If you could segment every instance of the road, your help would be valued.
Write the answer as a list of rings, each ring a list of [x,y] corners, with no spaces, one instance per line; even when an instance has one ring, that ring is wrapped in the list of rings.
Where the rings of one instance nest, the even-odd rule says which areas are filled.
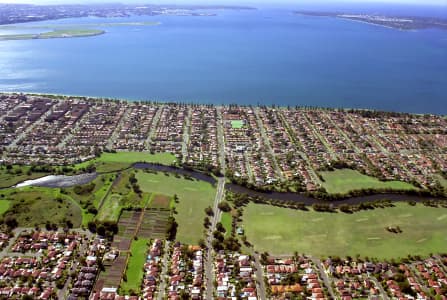
[[[21,232],[27,228],[16,228],[12,231],[14,236],[10,239],[8,244],[6,247],[5,246],[1,252],[0,250],[0,260],[4,258],[5,257],[14,256],[20,256],[20,253],[10,253],[9,251],[11,247],[15,244],[18,237]]]
[[[218,178],[217,185],[217,189],[213,209],[214,213],[212,221],[210,226],[208,230],[205,242],[207,247],[204,265],[206,281],[205,299],[212,300],[214,292],[214,277],[213,254],[213,249],[212,244],[213,236],[212,234],[216,227],[216,225],[220,220],[222,211],[217,207],[224,197],[225,177],[220,177],[222,178]]]
[[[319,139],[326,149],[328,154],[330,155],[332,160],[338,160],[338,157],[336,153],[332,147],[326,139],[315,126],[313,123],[306,114],[303,114],[303,116],[309,127],[317,138]]]
[[[121,129],[125,121],[128,120],[129,115],[131,112],[131,108],[127,108],[125,112],[121,115],[120,119],[114,130],[107,140],[107,143],[106,148],[111,149],[113,148],[115,141],[119,136]]]
[[[284,128],[285,128],[291,142],[295,145],[296,149],[296,151],[306,163],[306,168],[309,174],[312,178],[315,183],[320,186],[323,184],[313,168],[310,160],[306,153],[302,150],[303,148],[301,144],[296,138],[293,132],[284,116],[279,112],[278,111],[278,116],[281,121]]]
[[[156,129],[158,125],[162,111],[164,106],[159,106],[155,114],[153,119],[149,130],[148,135],[146,142],[146,149],[149,150],[150,150],[152,139],[155,134]]]
[[[266,147],[270,155],[273,162],[274,167],[276,171],[276,173],[282,181],[284,181],[284,177],[283,173],[280,168],[273,150],[271,146],[269,137],[268,137],[263,124],[260,116],[259,115],[259,107],[254,108],[254,112],[256,119],[258,127],[260,130],[261,136]]]
[[[24,130],[19,133],[16,137],[7,147],[7,149],[12,149],[16,147],[18,142],[23,138],[27,136],[27,134],[33,130],[36,126],[41,124],[46,119],[44,118],[48,117],[53,111],[54,102],[53,105],[44,113],[39,117],[37,121],[33,122],[27,126]]]
[[[219,152],[219,160],[222,174],[225,174],[226,170],[225,151],[225,140],[224,127],[222,114],[221,107],[217,107],[216,109],[217,115],[217,133]]]
[[[266,300],[267,298],[265,284],[262,264],[260,263],[259,254],[255,252],[251,253],[255,260],[256,274],[255,272],[256,278],[256,284],[258,299],[262,300]]]
[[[73,283],[77,280],[66,280],[66,281],[63,288],[57,291],[57,296],[59,300],[67,299],[67,297],[69,293],[69,287],[70,283]],[[82,242],[81,242],[78,250],[74,253],[72,254],[75,255],[77,251],[81,256],[85,256],[87,253],[88,249],[88,245],[89,244],[84,241]],[[79,260],[74,260],[72,265],[69,271],[68,272],[69,275],[75,272],[78,268],[80,264]],[[86,231],[77,231],[84,234],[86,234],[89,238],[91,237],[91,233]]]
[[[88,114],[88,112],[85,112],[79,117],[68,132],[62,140],[57,146],[59,148],[64,148],[69,141],[73,138],[73,133],[79,131],[80,125],[82,124],[81,120],[82,120],[84,116]],[[78,104],[78,102],[74,102],[74,104]]]
[[[157,300],[161,300],[165,299],[165,293],[167,284],[168,264],[169,254],[169,250],[170,242],[166,240],[165,245],[164,252],[162,260],[162,270],[160,276],[160,282],[158,286]]]
[[[333,291],[331,282],[326,273],[322,263],[321,262],[318,258],[315,258],[311,257],[311,259],[316,266],[318,267],[321,279],[323,280],[324,284],[328,290],[329,295],[331,298],[332,299],[336,299],[334,291]]]
[[[375,283],[375,284],[378,288],[383,300],[389,300],[389,299],[386,292],[383,288],[379,281],[373,276],[369,276],[368,278]]]
[[[188,107],[184,125],[183,130],[182,152],[182,162],[183,164],[186,160],[188,155],[188,148],[190,136],[191,129],[191,125],[192,111],[190,107]]]

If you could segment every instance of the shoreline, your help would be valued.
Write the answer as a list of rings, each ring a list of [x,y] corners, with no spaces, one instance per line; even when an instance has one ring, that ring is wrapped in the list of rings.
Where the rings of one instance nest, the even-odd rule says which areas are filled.
[[[167,101],[151,99],[114,98],[106,96],[98,96],[54,93],[34,92],[12,91],[4,91],[0,90],[0,95],[17,95],[36,96],[58,98],[74,98],[97,101],[115,101],[115,100],[127,102],[146,102],[159,105],[179,104],[192,105],[210,105],[217,108],[221,108],[236,105],[239,107],[265,107],[283,109],[292,108],[318,110],[340,110],[345,112],[350,110],[361,111],[368,111],[382,113],[393,113],[405,115],[413,115],[417,116],[432,115],[436,116],[447,117],[447,114],[424,113],[418,112],[420,113],[401,111],[389,111],[381,109],[369,108],[341,107],[315,106],[309,106],[304,104],[288,105],[281,104],[277,105],[268,104],[262,105],[258,104],[238,104],[236,103],[220,104],[209,103],[201,101],[190,101],[184,102],[179,100],[173,101]]]
[[[38,40],[58,39],[75,38],[79,38],[92,37],[102,35],[107,32],[103,30],[92,30],[91,32],[79,33],[78,34],[74,33],[70,34],[71,33],[64,33],[64,31],[58,32],[59,31],[54,31],[35,34],[29,34],[7,35],[0,35],[0,41],[15,41]]]

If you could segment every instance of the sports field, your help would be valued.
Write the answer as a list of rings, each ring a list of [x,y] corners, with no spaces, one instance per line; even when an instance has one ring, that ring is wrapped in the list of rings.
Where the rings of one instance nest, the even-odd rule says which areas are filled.
[[[203,181],[189,180],[182,178],[176,178],[172,173],[168,176],[160,172],[157,174],[141,172],[137,172],[136,177],[141,188],[144,192],[148,192],[170,196],[177,194],[180,202],[176,204],[175,208],[177,212],[174,216],[178,224],[177,238],[180,242],[190,244],[196,244],[203,235],[203,220],[205,216],[204,209],[213,203],[216,191],[212,185]]]
[[[388,188],[402,190],[406,190],[417,189],[409,183],[398,181],[381,181],[376,178],[370,176],[364,175],[359,172],[355,170],[347,169],[342,169],[340,170],[330,171],[324,172],[320,172],[324,179],[323,186],[328,193],[339,193],[343,194],[353,190],[366,189],[370,188],[375,189],[383,189]]]
[[[244,125],[244,121],[242,120],[232,120],[231,123],[232,128],[237,129],[239,129],[243,127]]]
[[[312,211],[302,211],[250,203],[244,210],[244,227],[248,240],[255,245],[255,249],[259,251],[267,251],[273,254],[291,254],[297,252],[320,256],[336,255],[342,256],[359,254],[364,257],[391,258],[405,257],[409,254],[416,255],[425,255],[447,251],[447,209],[427,207],[419,204],[413,207],[405,203],[397,203],[396,207],[357,212],[353,214],[337,213],[323,213]],[[399,234],[390,233],[384,228],[387,226],[398,226],[404,231]]]

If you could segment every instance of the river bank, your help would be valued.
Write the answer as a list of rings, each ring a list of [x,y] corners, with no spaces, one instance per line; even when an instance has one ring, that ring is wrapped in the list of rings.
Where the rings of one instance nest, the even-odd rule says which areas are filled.
[[[432,201],[447,201],[447,198],[442,198],[423,195],[406,194],[398,193],[381,193],[352,197],[347,197],[329,201],[312,197],[302,193],[280,192],[271,192],[257,191],[232,183],[227,183],[224,188],[232,193],[246,194],[253,197],[260,197],[269,200],[288,202],[298,202],[310,206],[314,204],[331,204],[338,206],[343,204],[352,205],[357,205],[363,203],[376,201],[385,199],[394,202],[404,202],[413,201],[417,202]],[[71,176],[61,175],[50,175],[38,179],[26,181],[13,186],[18,188],[26,186],[38,186],[52,188],[73,187],[71,186],[86,184],[94,180],[98,175],[111,173],[109,172],[98,173],[94,172]],[[174,173],[197,180],[204,181],[214,185],[217,181],[215,177],[197,171],[157,164],[149,163],[135,163],[130,168],[151,172],[161,172]]]

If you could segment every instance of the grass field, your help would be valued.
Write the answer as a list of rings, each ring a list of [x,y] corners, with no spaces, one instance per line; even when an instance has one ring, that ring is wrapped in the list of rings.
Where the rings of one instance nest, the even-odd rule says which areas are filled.
[[[223,212],[221,216],[221,222],[226,231],[225,236],[229,236],[231,235],[232,223],[232,216],[230,212]]]
[[[106,175],[101,175],[92,181],[95,185],[94,189],[91,193],[87,193],[79,195],[74,192],[74,187],[65,189],[69,196],[71,197],[79,203],[90,202],[97,208],[102,199],[105,195],[111,186],[113,182],[114,176],[113,174],[104,174]]]
[[[240,120],[232,120],[231,123],[232,128],[237,129],[241,129],[244,125],[244,121]]]
[[[152,196],[150,200],[150,205],[148,205],[152,208],[164,208],[166,209],[170,207],[171,199],[171,198],[165,195],[157,194],[156,194]]]
[[[138,172],[136,177],[140,186],[143,191],[171,196],[177,194],[180,202],[176,204],[176,210],[178,214],[174,215],[178,225],[177,238],[180,242],[190,244],[196,244],[203,235],[203,220],[205,216],[204,209],[213,203],[215,195],[215,189],[211,184],[201,181],[193,181],[182,178],[177,178],[173,175],[167,176],[163,173],[153,174],[152,173]]]
[[[2,215],[9,209],[11,201],[7,200],[0,200],[0,216]]]
[[[120,204],[121,200],[121,196],[119,195],[113,194],[106,199],[102,207],[99,211],[96,217],[99,221],[118,221],[121,211],[122,208]]]
[[[3,191],[6,200],[10,200],[10,208],[4,215],[8,215],[16,218],[20,227],[31,227],[37,224],[44,225],[48,221],[55,224],[62,225],[65,219],[71,221],[74,227],[79,227],[82,222],[82,210],[78,204],[69,197],[61,194],[58,189],[54,189],[31,187],[21,189],[12,189]]]
[[[129,180],[132,170],[127,170],[122,172],[116,184],[111,187],[111,191],[107,197],[104,201],[102,206],[99,210],[97,217],[98,220],[103,221],[118,221],[122,208],[144,208],[149,200],[151,195],[148,193],[143,193],[139,195],[132,190]]]
[[[36,172],[29,175],[26,174],[30,170],[30,166],[13,166],[11,170],[7,170],[3,165],[1,168],[0,166],[0,188],[9,187],[26,180],[35,179],[49,174],[47,173],[40,173]]]
[[[116,153],[102,153],[100,157],[95,159],[91,160],[75,165],[75,169],[81,169],[93,164],[95,165],[98,172],[109,172],[114,171],[121,170],[128,167],[134,163],[139,162],[158,163],[167,165],[171,165],[172,163],[177,162],[175,156],[170,153],[163,153],[151,154],[147,152],[118,152]]]
[[[138,293],[141,287],[141,282],[144,274],[143,267],[146,260],[146,254],[148,246],[149,239],[140,239],[132,241],[131,247],[130,251],[131,255],[129,258],[126,273],[127,281],[123,281],[120,288],[124,293],[128,294],[130,290],[132,290]]]
[[[321,213],[313,211],[308,212],[276,207],[251,203],[244,209],[244,227],[248,240],[255,245],[255,249],[261,251],[267,251],[273,254],[291,254],[295,251],[308,254],[320,256],[336,255],[343,256],[349,255],[353,256],[357,255],[382,258],[395,258],[418,254],[425,255],[447,251],[447,209],[427,207],[420,204],[413,207],[405,203],[397,203],[396,207],[357,212],[353,214],[335,213]],[[385,228],[387,226],[399,226],[404,231],[400,234],[389,233]]]
[[[376,189],[383,189],[388,188],[402,190],[407,190],[416,189],[415,187],[408,183],[397,181],[381,181],[376,178],[364,175],[359,172],[355,170],[347,169],[338,170],[325,172],[320,172],[324,179],[323,186],[328,193],[339,193],[343,194],[353,190],[365,189],[369,188]]]

